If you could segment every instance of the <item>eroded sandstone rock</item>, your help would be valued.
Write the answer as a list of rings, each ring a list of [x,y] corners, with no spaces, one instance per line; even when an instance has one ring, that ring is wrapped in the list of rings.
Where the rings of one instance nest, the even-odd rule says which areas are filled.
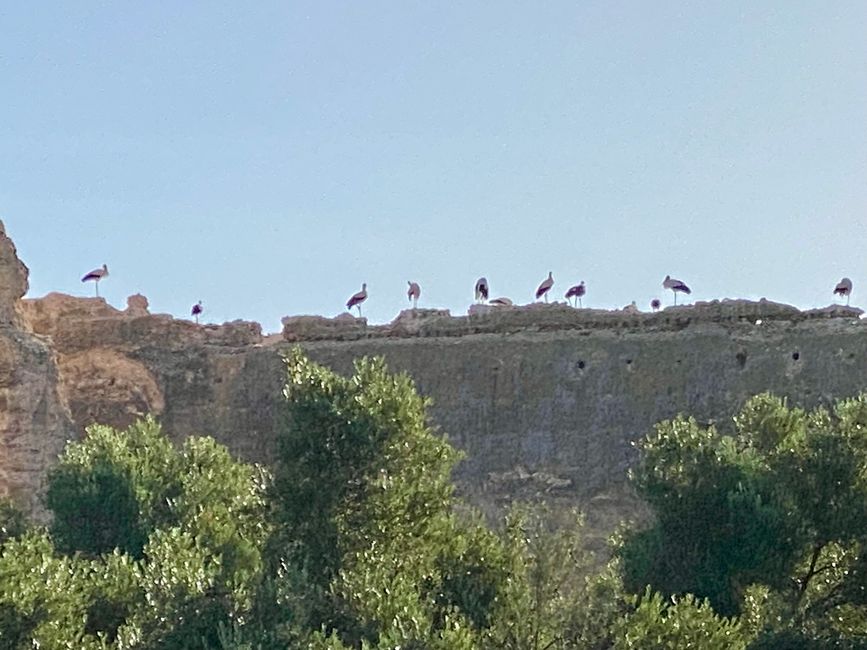
[[[0,220],[0,324],[11,324],[20,322],[17,307],[18,300],[24,296],[28,289],[28,269],[17,256],[17,252],[12,241],[6,234],[4,224]]]
[[[99,318],[111,318],[121,316],[122,312],[109,305],[103,297],[74,297],[63,293],[52,292],[39,299],[27,299],[20,301],[19,307],[31,330],[37,334],[52,335],[67,324],[78,323]]]
[[[61,387],[75,422],[106,424],[124,429],[136,420],[150,414],[161,416],[165,409],[165,398],[157,380],[145,364],[130,358],[117,351],[105,348],[96,348],[68,355],[61,356],[59,364]]]
[[[348,313],[343,313],[334,318],[311,315],[287,316],[281,319],[283,327],[283,338],[287,341],[296,342],[294,341],[333,339],[350,340],[361,338],[367,334],[367,319],[355,317]]]
[[[407,309],[400,312],[398,316],[387,327],[387,336],[405,336],[430,335],[446,324],[452,319],[449,310],[426,309]]]
[[[26,330],[18,309],[21,296],[27,291],[27,267],[18,260],[16,252],[0,221],[0,495],[9,496],[38,516],[45,514],[39,503],[40,489],[46,470],[54,461],[62,449],[66,439],[75,435],[75,429],[59,390],[57,370],[52,351],[45,341]]]
[[[135,294],[127,297],[127,308],[124,312],[130,316],[144,316],[149,315],[149,301],[143,294]]]

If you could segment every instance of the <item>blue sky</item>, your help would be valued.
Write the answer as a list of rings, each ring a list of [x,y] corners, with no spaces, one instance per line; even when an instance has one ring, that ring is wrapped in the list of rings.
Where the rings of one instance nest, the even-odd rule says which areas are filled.
[[[495,294],[529,302],[536,285],[553,270],[557,296],[582,279],[589,286],[585,306],[614,307],[662,296],[661,281],[667,272],[693,285],[693,300],[766,297],[806,307],[826,305],[842,274],[854,279],[853,305],[867,289],[867,13],[866,2],[476,2],[208,2],[101,3],[4,3],[0,8],[0,213],[31,273],[31,297],[55,291],[89,295],[79,277],[106,261],[112,271],[100,292],[120,308],[131,293],[147,294],[152,310],[186,317],[193,302],[204,300],[207,320],[254,319],[273,332],[286,314],[336,315],[363,281],[371,294],[364,311],[376,323],[390,320],[406,306],[406,280],[422,284],[422,305],[465,313],[476,277],[486,275]]]

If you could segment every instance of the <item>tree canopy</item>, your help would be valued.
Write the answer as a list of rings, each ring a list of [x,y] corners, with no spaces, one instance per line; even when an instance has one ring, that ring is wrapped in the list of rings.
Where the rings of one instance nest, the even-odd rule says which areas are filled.
[[[777,632],[826,642],[867,643],[865,559],[867,536],[867,397],[841,400],[830,409],[822,407],[807,412],[767,393],[751,399],[733,419],[733,430],[728,435],[683,416],[661,424],[639,444],[640,459],[631,476],[638,491],[653,507],[657,522],[647,530],[629,532],[620,551],[626,585],[635,592],[647,585],[665,594],[692,594],[708,598],[716,611],[728,615],[740,614],[748,603],[750,586],[760,585],[778,617],[788,629]]]

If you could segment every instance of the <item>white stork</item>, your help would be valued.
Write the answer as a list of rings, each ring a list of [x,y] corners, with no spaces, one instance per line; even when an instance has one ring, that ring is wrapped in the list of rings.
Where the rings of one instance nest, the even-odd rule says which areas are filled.
[[[650,305],[653,312],[657,312],[660,309],[661,305],[661,301],[657,298],[655,298],[651,300]]]
[[[351,311],[352,307],[357,307],[360,318],[361,316],[361,303],[367,299],[366,283],[363,283],[360,291],[356,293],[347,301],[346,305],[347,309]]]
[[[580,284],[570,287],[566,292],[565,296],[568,300],[573,297],[576,298],[576,306],[581,305],[583,308],[582,298],[586,293],[585,281],[581,281]]]
[[[95,282],[96,296],[99,297],[98,288],[98,284],[100,280],[108,276],[109,274],[108,268],[106,264],[102,264],[102,268],[93,270],[82,277],[82,282],[93,281]]]
[[[674,297],[674,303],[676,306],[677,293],[680,292],[687,294],[691,294],[691,289],[682,281],[672,278],[667,274],[662,284],[663,288],[672,290]]]
[[[484,277],[480,277],[477,281],[475,285],[475,299],[478,304],[487,300],[489,295],[489,287],[487,279]]]
[[[417,282],[408,281],[408,285],[409,287],[407,292],[408,300],[411,300],[413,304],[413,310],[417,309],[417,302],[420,297],[421,291],[420,286]]]
[[[844,277],[836,286],[834,290],[835,295],[839,294],[841,297],[845,296],[847,300],[847,307],[849,304],[849,298],[852,291],[853,285],[852,281],[848,277]]]
[[[197,304],[193,305],[191,310],[191,314],[195,319],[196,324],[198,324],[198,319],[199,315],[203,313],[203,304],[200,299]]]
[[[539,286],[536,291],[535,296],[537,300],[543,296],[545,297],[545,302],[548,302],[547,294],[553,286],[554,282],[552,272],[549,271],[549,276]]]

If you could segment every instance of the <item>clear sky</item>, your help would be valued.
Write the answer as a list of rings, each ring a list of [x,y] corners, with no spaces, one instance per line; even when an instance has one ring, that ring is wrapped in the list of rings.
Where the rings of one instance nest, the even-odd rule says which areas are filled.
[[[661,281],[667,272],[693,285],[693,300],[766,297],[807,307],[828,305],[834,284],[845,274],[854,280],[853,305],[867,303],[867,2],[729,1],[707,2],[531,1],[449,2],[404,0],[206,2],[7,2],[0,4],[0,215],[31,272],[31,297],[54,291],[92,295],[79,277],[106,261],[111,271],[100,292],[121,309],[129,293],[145,293],[153,310],[186,317],[193,302],[204,300],[207,320],[254,319],[273,332],[284,314],[339,314],[348,297],[367,281],[370,296],[363,310],[375,322],[390,321],[406,303],[407,279],[421,283],[422,305],[465,313],[477,276],[486,275],[494,293],[524,303],[551,270],[557,296],[582,279],[589,285],[585,306],[614,307],[662,296]]]

